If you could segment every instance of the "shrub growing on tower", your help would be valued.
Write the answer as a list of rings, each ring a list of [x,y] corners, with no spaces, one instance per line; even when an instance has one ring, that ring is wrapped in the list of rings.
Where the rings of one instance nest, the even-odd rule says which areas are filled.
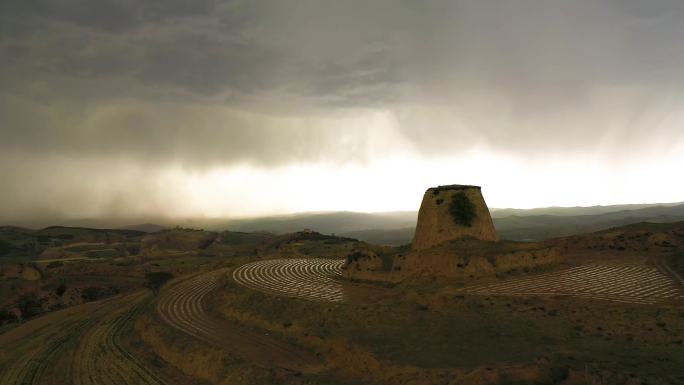
[[[453,197],[449,209],[452,216],[456,224],[457,224],[469,227],[471,226],[473,221],[476,217],[476,210],[475,206],[466,195],[465,193],[461,191],[453,195]]]

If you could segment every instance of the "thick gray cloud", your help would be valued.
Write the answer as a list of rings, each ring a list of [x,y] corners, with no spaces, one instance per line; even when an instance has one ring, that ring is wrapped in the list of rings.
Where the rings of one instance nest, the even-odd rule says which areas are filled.
[[[0,4],[0,9],[3,13],[10,26],[16,27],[22,31],[27,31],[31,27],[36,28],[39,23],[56,23],[63,22],[106,32],[120,32],[152,22],[163,22],[177,18],[206,15],[212,12],[216,6],[217,1],[211,0],[199,0],[190,2],[181,0],[160,1],[150,0],[135,1],[131,0],[100,0],[96,2],[84,0],[62,0],[58,1],[50,0],[8,0]],[[21,19],[13,23],[11,21],[17,18]]]
[[[684,3],[678,0],[480,1],[377,1],[117,0],[7,0],[0,3],[0,160],[36,164],[60,160],[82,161],[84,173],[90,163],[122,158],[147,168],[174,162],[197,170],[246,163],[267,167],[296,163],[333,163],[366,162],[392,150],[378,148],[377,126],[368,118],[382,113],[392,125],[381,129],[406,143],[420,158],[440,157],[482,146],[519,157],[568,156],[584,153],[601,153],[614,162],[629,158],[645,148],[667,147],[684,141],[681,118],[684,57]],[[24,172],[41,179],[44,167],[4,168],[1,172],[16,185],[1,197],[19,194]]]

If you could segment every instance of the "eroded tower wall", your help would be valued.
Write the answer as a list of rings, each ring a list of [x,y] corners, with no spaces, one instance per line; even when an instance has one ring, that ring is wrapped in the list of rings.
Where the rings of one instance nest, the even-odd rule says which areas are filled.
[[[442,186],[428,189],[425,194],[419,212],[415,236],[411,246],[415,250],[422,250],[453,239],[468,237],[489,241],[496,241],[498,238],[489,210],[483,197],[479,186],[451,185],[453,186]],[[456,210],[452,209],[455,195],[463,193],[472,206],[472,218],[467,226],[455,219],[453,211],[458,215],[460,205],[456,203]]]

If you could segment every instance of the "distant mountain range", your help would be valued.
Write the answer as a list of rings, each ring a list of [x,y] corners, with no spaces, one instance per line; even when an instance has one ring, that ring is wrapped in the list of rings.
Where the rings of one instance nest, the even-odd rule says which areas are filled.
[[[346,212],[338,212],[288,215],[289,216],[268,217],[230,221],[221,224],[222,229],[247,232],[256,231],[267,231],[279,233],[286,233],[300,231],[307,228],[321,233],[342,235],[362,230],[391,230],[415,227],[417,219],[417,212],[412,211],[408,212],[368,213]]]
[[[164,230],[170,227],[151,223],[144,223],[146,224],[130,225],[119,227],[119,229],[128,230],[132,230],[139,231],[147,233],[152,233]]]
[[[684,220],[684,203],[679,205],[653,206],[628,210],[622,210],[591,215],[515,215],[494,218],[494,223],[502,239],[514,240],[540,240],[557,237],[586,233],[639,222],[651,222],[660,223],[680,221]]]
[[[290,233],[308,229],[323,233],[354,238],[377,244],[396,245],[409,244],[413,238],[417,217],[416,211],[377,213],[337,212],[302,213],[298,214],[247,219],[194,219],[174,220],[162,219],[149,223],[134,225],[123,225],[120,219],[116,221],[97,220],[71,221],[60,225],[99,228],[115,227],[120,229],[141,231],[148,233],[178,226],[220,231],[227,230],[245,232],[270,232],[278,234]],[[667,222],[684,221],[684,202],[663,204],[641,204],[583,207],[556,207],[527,209],[491,208],[495,226],[501,238],[508,240],[542,240],[550,238],[586,233],[639,222]]]
[[[491,208],[490,211],[493,218],[501,218],[511,216],[536,216],[543,215],[566,216],[595,215],[624,211],[629,211],[657,207],[671,207],[684,205],[684,202],[678,202],[674,203],[637,204],[612,205],[604,206],[551,207],[527,209],[499,208]]]
[[[501,238],[509,240],[540,240],[597,231],[627,224],[642,222],[672,222],[684,220],[684,202],[675,204],[645,204],[585,207],[556,207],[532,209],[491,209],[494,223]],[[217,229],[239,231],[268,231],[278,233],[298,231],[307,228],[323,233],[340,235],[379,244],[398,245],[410,243],[413,236],[417,219],[417,211],[408,212],[368,213],[340,212],[307,214],[228,221],[219,224]]]

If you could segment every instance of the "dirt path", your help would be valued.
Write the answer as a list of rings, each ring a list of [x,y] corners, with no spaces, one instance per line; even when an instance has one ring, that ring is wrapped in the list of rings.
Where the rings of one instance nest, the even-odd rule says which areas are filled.
[[[44,380],[45,373],[58,354],[64,353],[64,347],[70,342],[78,338],[80,330],[89,327],[93,322],[89,320],[71,320],[73,321],[62,322],[55,326],[43,329],[39,338],[33,337],[22,346],[17,346],[10,348],[12,357],[7,361],[0,376],[0,383],[10,385],[16,384],[27,385],[32,384],[53,383]],[[10,346],[3,346],[4,350]]]
[[[120,342],[120,335],[122,331],[140,310],[142,303],[150,295],[145,292],[139,292],[127,297],[118,303],[117,308],[113,309],[96,322],[87,332],[82,335],[80,343],[73,362],[74,385],[137,384],[158,385],[166,383],[153,373],[149,369],[122,346]]]
[[[0,344],[3,348],[0,357],[0,385],[56,384],[73,383],[78,385],[99,384],[165,384],[156,375],[152,373],[132,354],[124,349],[120,343],[120,332],[135,315],[143,301],[150,294],[141,292],[59,311],[31,321],[0,336]]]
[[[158,301],[157,310],[161,318],[169,325],[207,343],[242,357],[260,366],[276,368],[297,372],[312,372],[317,370],[319,362],[313,354],[296,348],[271,336],[256,332],[215,317],[204,309],[203,300],[209,293],[217,287],[219,280],[229,272],[226,268],[198,275],[176,283],[162,292]]]

